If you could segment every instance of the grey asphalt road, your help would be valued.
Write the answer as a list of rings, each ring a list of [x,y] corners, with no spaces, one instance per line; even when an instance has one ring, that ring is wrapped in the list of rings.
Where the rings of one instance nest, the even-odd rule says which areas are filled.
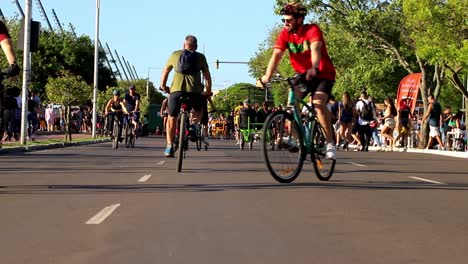
[[[293,184],[279,184],[271,178],[262,159],[259,145],[255,145],[253,151],[237,149],[233,141],[211,141],[212,145],[208,151],[189,150],[182,173],[176,173],[176,160],[163,157],[163,138],[141,138],[134,149],[111,150],[110,143],[106,143],[0,156],[0,264],[29,263],[113,263],[367,263],[468,263],[468,162],[464,159],[413,153],[381,153],[339,152],[335,174],[329,182],[319,182],[314,175],[312,165],[307,163],[298,179]]]

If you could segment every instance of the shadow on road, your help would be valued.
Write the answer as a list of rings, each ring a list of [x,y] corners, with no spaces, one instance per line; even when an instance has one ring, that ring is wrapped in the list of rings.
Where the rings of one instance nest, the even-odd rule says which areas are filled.
[[[445,185],[437,185],[421,182],[411,182],[407,181],[397,182],[349,182],[334,181],[332,182],[294,183],[290,184],[252,183],[216,184],[148,184],[142,185],[138,184],[120,185],[22,185],[0,186],[0,195],[15,194],[66,194],[77,193],[81,194],[112,193],[142,193],[175,192],[200,192],[223,191],[248,190],[263,190],[267,189],[272,190],[311,189],[323,188],[326,189],[348,189],[387,190],[434,190],[457,191],[463,191],[468,190],[468,183],[452,183]]]

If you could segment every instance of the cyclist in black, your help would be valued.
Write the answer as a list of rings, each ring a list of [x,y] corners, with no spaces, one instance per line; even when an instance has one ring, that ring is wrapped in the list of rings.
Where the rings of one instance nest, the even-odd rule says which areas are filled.
[[[112,133],[114,124],[114,119],[117,118],[120,120],[120,124],[122,127],[123,121],[123,114],[129,114],[129,112],[120,97],[120,91],[114,89],[113,94],[113,98],[109,100],[106,106],[105,110],[105,114],[107,118],[107,128],[108,133]],[[119,141],[122,141],[121,133],[122,129],[119,129]]]
[[[129,92],[125,94],[124,100],[123,101],[127,108],[133,115],[134,119],[133,121],[134,127],[138,129],[139,128],[138,123],[139,125],[140,111],[139,112],[140,104],[140,94],[139,94],[135,92],[136,88],[134,84],[129,87]]]

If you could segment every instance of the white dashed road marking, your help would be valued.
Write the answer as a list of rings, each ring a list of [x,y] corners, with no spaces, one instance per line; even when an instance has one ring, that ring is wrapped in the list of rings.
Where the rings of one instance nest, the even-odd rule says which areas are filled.
[[[145,182],[152,176],[150,175],[146,175],[142,177],[137,181],[140,182]]]
[[[104,208],[99,212],[87,221],[86,224],[97,224],[95,225],[102,223],[107,217],[111,215],[113,211],[117,209],[120,205],[121,204],[114,204]]]
[[[435,181],[427,179],[416,177],[408,177],[416,180],[418,180],[431,183],[436,184],[446,184],[444,183]]]
[[[164,164],[166,162],[163,160],[161,161],[160,161],[157,163],[155,164],[159,166]]]
[[[367,165],[360,164],[352,162],[347,162],[350,164],[361,167],[366,167]]]

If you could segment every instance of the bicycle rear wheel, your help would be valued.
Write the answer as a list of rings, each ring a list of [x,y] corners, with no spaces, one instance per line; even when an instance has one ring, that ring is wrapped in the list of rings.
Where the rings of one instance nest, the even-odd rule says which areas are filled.
[[[187,117],[186,118],[187,113],[184,112],[180,114],[179,121],[179,142],[178,147],[179,145],[178,152],[177,171],[178,172],[180,172],[182,168],[182,164],[184,156],[185,146],[186,148],[185,143],[186,135],[185,137],[186,130],[186,126],[185,122]]]
[[[262,131],[262,138],[267,138],[274,135],[277,137],[273,139],[275,143],[275,147],[272,147],[269,140],[262,140],[262,150],[265,162],[270,173],[274,179],[281,183],[289,183],[295,180],[301,171],[305,156],[305,151],[303,145],[303,140],[299,125],[295,121],[292,115],[284,111],[278,111],[268,116]]]
[[[333,174],[336,162],[336,159],[327,159],[325,158],[327,143],[324,131],[318,121],[314,121],[312,129],[312,147],[311,158],[314,168],[316,175],[320,181],[328,181]]]

